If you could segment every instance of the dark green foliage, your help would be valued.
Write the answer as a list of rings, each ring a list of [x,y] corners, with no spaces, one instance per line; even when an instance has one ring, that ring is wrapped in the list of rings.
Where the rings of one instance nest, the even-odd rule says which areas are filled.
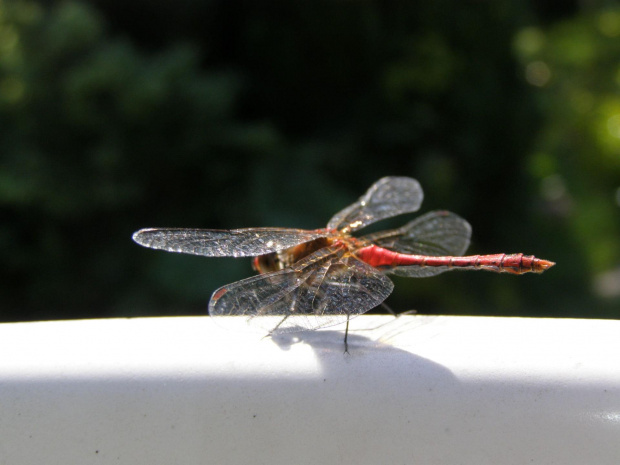
[[[4,261],[0,282],[1,320],[204,313],[209,296],[216,287],[252,274],[248,260],[204,259],[142,249],[130,241],[132,231],[149,226],[228,228],[251,226],[323,227],[331,215],[357,198],[374,181],[385,174],[417,177],[428,195],[422,209],[447,208],[468,219],[475,229],[471,253],[524,252],[559,262],[543,276],[497,276],[487,273],[450,273],[433,279],[399,280],[389,304],[398,310],[448,313],[619,317],[613,281],[600,292],[600,273],[614,269],[620,260],[618,207],[620,107],[614,94],[618,80],[615,61],[620,20],[615,10],[598,10],[545,17],[545,28],[531,27],[540,11],[531,11],[521,2],[476,3],[451,1],[390,4],[375,2],[184,2],[165,4],[113,2],[44,4],[33,1],[6,1],[0,4],[0,246]]]

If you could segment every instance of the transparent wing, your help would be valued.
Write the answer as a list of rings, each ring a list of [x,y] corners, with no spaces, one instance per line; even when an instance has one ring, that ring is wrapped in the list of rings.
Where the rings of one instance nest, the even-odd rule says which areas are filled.
[[[461,268],[451,268],[446,266],[434,267],[406,266],[402,266],[386,270],[386,273],[404,277],[414,277],[418,278],[429,277],[435,276],[444,272],[457,269],[463,269]]]
[[[423,192],[419,183],[414,179],[406,177],[384,177],[373,184],[363,196],[356,202],[333,216],[328,224],[328,229],[339,229],[347,233],[361,228],[374,222],[397,215],[416,211],[420,208],[423,198]]]
[[[146,247],[174,252],[214,257],[221,256],[231,256],[236,257],[255,256],[282,250],[309,241],[325,236],[327,234],[319,230],[314,231],[297,229],[277,228],[254,228],[230,230],[188,229],[161,228],[141,229],[133,234],[133,240],[139,244]]]
[[[443,211],[433,211],[419,217],[396,229],[368,234],[360,238],[364,240],[400,253],[434,256],[451,256],[462,255],[470,245],[471,227],[467,221],[451,212]]]
[[[443,211],[434,211],[421,216],[400,228],[366,235],[361,238],[380,246],[401,253],[417,255],[438,256],[458,256],[463,254],[470,244],[471,232],[471,227],[467,221],[451,212]],[[423,277],[434,276],[453,268],[445,267],[432,267],[404,266],[389,269],[387,272],[395,275],[411,277]]]
[[[344,322],[348,318],[362,314],[378,305],[386,299],[393,289],[391,280],[374,268],[345,253],[344,249],[336,247],[329,247],[317,251],[288,268],[280,271],[256,276],[222,287],[213,294],[209,306],[209,313],[213,316],[243,316],[251,323],[269,331],[274,334],[329,326]]]

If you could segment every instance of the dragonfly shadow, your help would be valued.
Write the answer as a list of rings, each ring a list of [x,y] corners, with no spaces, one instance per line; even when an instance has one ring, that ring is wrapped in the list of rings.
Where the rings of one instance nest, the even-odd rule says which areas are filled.
[[[428,324],[432,319],[427,318],[423,320],[400,318],[402,316],[415,314],[414,310],[390,317],[380,316],[375,320],[371,320],[370,317],[363,317],[365,321],[362,327],[352,327],[348,333],[348,339],[349,355],[362,353],[369,350],[399,350],[388,342],[400,333],[407,331],[418,326]],[[283,350],[289,350],[293,345],[302,343],[310,345],[313,349],[345,353],[344,330],[325,329],[314,331],[310,331],[300,326],[290,328],[286,332],[268,336]],[[354,324],[362,319],[358,320],[353,320]]]
[[[344,332],[335,330],[307,331],[275,335],[272,339],[282,350],[291,350],[295,344],[306,344],[313,349],[321,371],[320,379],[312,378],[305,381],[315,385],[315,389],[322,389],[321,382],[329,383],[344,394],[336,394],[331,390],[329,395],[346,397],[348,403],[352,403],[351,396],[362,399],[369,399],[379,395],[402,399],[403,390],[409,392],[412,397],[405,401],[408,405],[417,405],[421,409],[429,408],[426,404],[438,405],[447,393],[458,392],[461,384],[452,371],[442,364],[414,353],[390,342],[395,338],[399,338],[398,332],[402,324],[397,320],[393,323],[389,322],[378,329],[373,328],[366,334],[361,334],[357,331],[350,331],[348,337],[348,353],[344,353]],[[423,406],[414,400],[425,399]]]
[[[343,354],[345,349],[344,340],[344,333],[341,331],[330,330],[310,331],[300,327],[296,330],[292,330],[288,332],[271,336],[272,340],[283,350],[290,350],[291,346],[302,343],[309,345],[315,350],[328,351],[339,351]],[[358,346],[367,345],[372,342],[370,338],[349,332],[348,339],[349,350]]]

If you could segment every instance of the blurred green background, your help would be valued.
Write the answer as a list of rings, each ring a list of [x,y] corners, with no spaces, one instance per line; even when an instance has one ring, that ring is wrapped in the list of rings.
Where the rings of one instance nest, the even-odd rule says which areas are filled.
[[[386,175],[412,176],[421,182],[427,196],[421,211],[448,209],[467,219],[475,230],[469,253],[522,252],[558,262],[544,275],[509,276],[483,272],[449,273],[426,279],[396,279],[396,289],[387,302],[396,311],[414,309],[421,313],[620,318],[620,5],[607,1],[462,1],[394,2],[354,1],[290,2],[179,0],[175,2],[124,1],[52,2],[0,0],[0,319],[4,321],[98,317],[205,314],[209,296],[219,286],[253,275],[249,259],[191,257],[145,249],[131,242],[131,233],[143,227],[237,228],[254,226],[323,227],[332,214],[356,200],[375,180]],[[412,218],[411,214],[387,225],[396,226]]]

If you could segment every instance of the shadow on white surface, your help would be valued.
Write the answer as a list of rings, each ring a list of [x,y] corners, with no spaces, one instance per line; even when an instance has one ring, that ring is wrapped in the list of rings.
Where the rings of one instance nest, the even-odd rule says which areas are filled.
[[[404,319],[358,318],[350,337],[350,355],[343,354],[343,332],[332,330],[290,334],[270,339],[217,330],[207,318],[172,318],[59,322],[0,325],[0,408],[0,463],[21,464],[45,463],[206,464],[210,463],[329,464],[425,463],[520,464],[524,463],[617,464],[620,458],[620,374],[617,361],[619,322],[439,317],[408,317]]]

